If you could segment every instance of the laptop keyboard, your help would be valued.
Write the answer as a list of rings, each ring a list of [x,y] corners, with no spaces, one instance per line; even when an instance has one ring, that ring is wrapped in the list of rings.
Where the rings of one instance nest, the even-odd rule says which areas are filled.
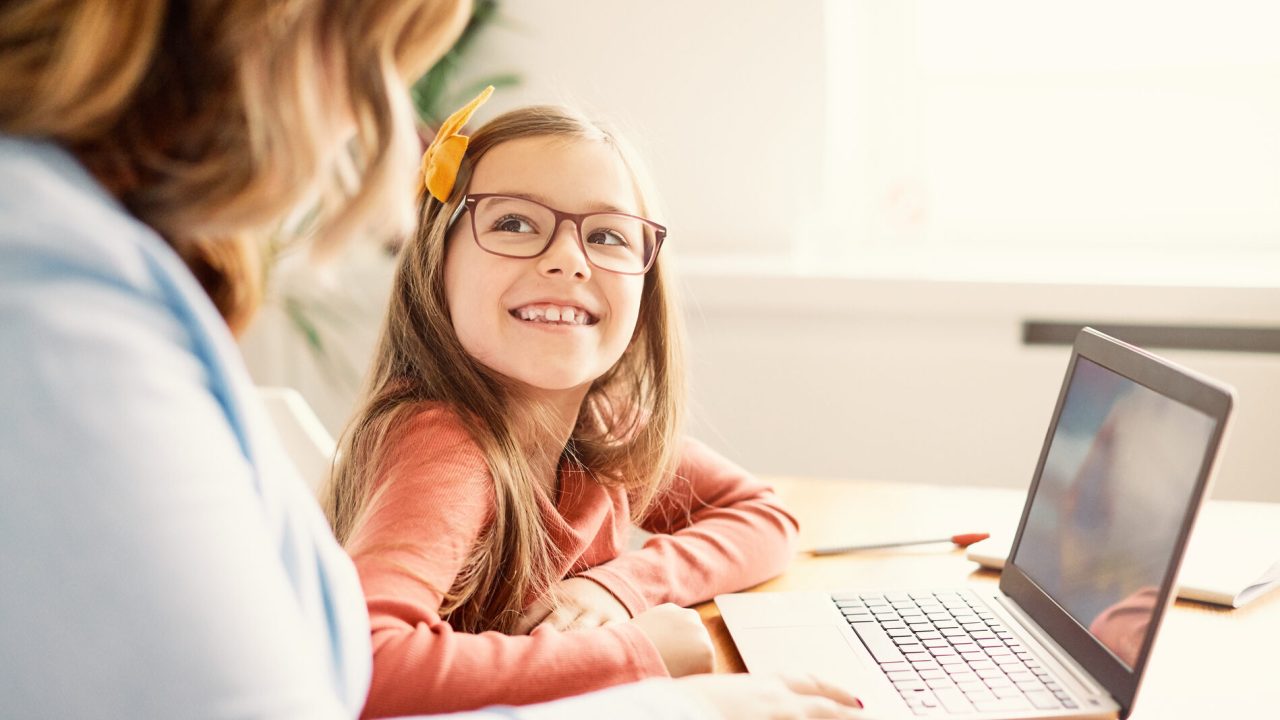
[[[980,599],[966,592],[905,592],[897,593],[841,593],[833,595],[833,601],[916,715],[1011,711],[1030,709],[1074,709],[1078,705],[1034,656]]]

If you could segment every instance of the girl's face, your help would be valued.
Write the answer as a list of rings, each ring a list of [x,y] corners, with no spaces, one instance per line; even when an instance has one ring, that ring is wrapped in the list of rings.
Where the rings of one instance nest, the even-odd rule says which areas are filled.
[[[549,249],[535,258],[509,258],[486,252],[474,240],[470,210],[459,217],[448,237],[444,272],[445,286],[453,327],[465,351],[488,368],[537,390],[576,394],[578,402],[592,383],[616,363],[630,343],[638,316],[644,276],[616,274],[590,265],[579,246],[573,222],[564,221],[555,230]],[[637,195],[626,166],[613,148],[601,141],[535,136],[506,142],[490,149],[476,165],[468,190],[473,194],[487,193],[522,196],[567,213],[610,211],[641,215]]]

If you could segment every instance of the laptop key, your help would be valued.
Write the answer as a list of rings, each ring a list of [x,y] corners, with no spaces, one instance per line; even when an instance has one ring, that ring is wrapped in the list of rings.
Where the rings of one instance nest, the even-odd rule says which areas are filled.
[[[1030,692],[1034,690],[1045,690],[1043,685],[1037,678],[1032,680],[1023,680],[1015,681],[1016,685],[1025,692]]]
[[[1022,691],[1011,685],[1003,687],[991,688],[991,692],[998,698],[1016,698],[1022,696]]]
[[[975,704],[982,701],[996,700],[996,697],[989,689],[983,688],[978,690],[965,690],[964,693],[969,700]]]
[[[898,649],[891,638],[874,622],[856,622],[849,625],[866,646],[878,663],[883,663],[905,660],[904,656]],[[917,659],[929,659],[926,657]]]
[[[1060,701],[1047,691],[1027,691],[1026,696],[1037,709],[1052,709],[1061,707]]]
[[[901,692],[908,691],[924,691],[927,687],[923,681],[918,679],[912,680],[901,680],[893,681],[894,687]]]
[[[1020,697],[1016,698],[998,698],[975,700],[973,701],[974,709],[980,712],[999,712],[1029,709],[1031,705],[1026,699]]]
[[[971,712],[973,708],[972,704],[960,690],[956,688],[939,688],[934,690],[934,694],[945,710],[950,713],[964,713]]]

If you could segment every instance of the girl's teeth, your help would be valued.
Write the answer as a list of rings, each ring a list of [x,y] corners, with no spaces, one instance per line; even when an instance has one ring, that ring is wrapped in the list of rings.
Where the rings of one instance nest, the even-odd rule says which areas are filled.
[[[589,321],[589,316],[586,311],[570,307],[547,307],[543,308],[527,307],[515,311],[515,315],[524,321],[537,322],[559,323],[577,325],[586,325]]]

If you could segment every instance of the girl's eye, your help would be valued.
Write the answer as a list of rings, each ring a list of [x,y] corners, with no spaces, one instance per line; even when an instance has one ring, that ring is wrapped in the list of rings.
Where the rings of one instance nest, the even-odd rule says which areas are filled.
[[[599,229],[591,232],[585,241],[589,244],[619,246],[626,247],[630,244],[622,234],[614,230],[603,229]]]
[[[531,221],[519,215],[509,214],[497,220],[493,225],[493,229],[500,232],[519,233],[532,233],[537,232]]]

